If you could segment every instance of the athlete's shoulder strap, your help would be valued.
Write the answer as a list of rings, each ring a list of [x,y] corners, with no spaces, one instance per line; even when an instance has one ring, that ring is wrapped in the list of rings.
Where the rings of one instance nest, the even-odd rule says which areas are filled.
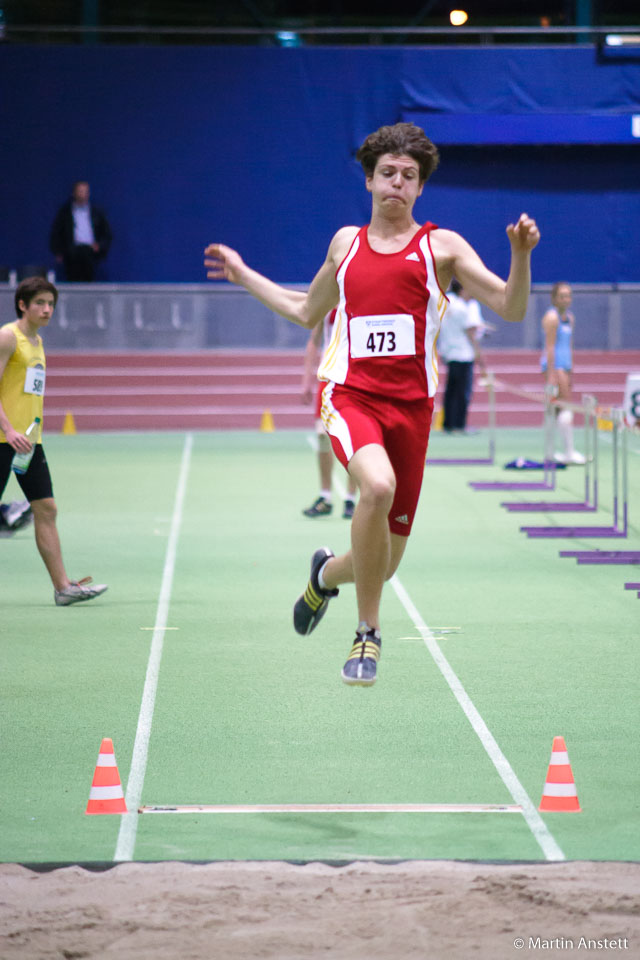
[[[356,244],[360,245],[363,237],[366,239],[366,233],[367,225],[359,228],[349,245],[349,246],[336,271],[336,275],[338,274],[351,254]]]

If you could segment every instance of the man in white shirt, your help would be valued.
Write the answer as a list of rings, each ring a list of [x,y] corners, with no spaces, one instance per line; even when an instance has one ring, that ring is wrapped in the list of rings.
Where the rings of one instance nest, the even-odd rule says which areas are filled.
[[[71,198],[60,208],[52,226],[50,241],[50,247],[59,263],[63,263],[67,281],[94,282],[96,263],[107,255],[111,242],[111,232],[106,216],[101,209],[90,203],[90,187],[87,181],[77,181],[73,187]]]
[[[472,394],[474,362],[477,361],[481,370],[485,373],[485,365],[479,343],[485,325],[478,302],[472,298],[454,278],[448,295],[449,303],[443,321],[438,342],[439,355],[448,363],[448,373],[444,399],[444,413],[443,430],[448,433],[466,433],[466,422],[468,409]]]

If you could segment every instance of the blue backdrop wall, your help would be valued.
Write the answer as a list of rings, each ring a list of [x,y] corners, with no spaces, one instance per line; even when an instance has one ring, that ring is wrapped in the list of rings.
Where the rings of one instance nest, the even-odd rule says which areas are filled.
[[[125,282],[197,282],[203,280],[202,249],[216,239],[237,247],[251,265],[280,281],[308,282],[324,258],[330,238],[339,226],[367,221],[370,203],[354,153],[368,132],[383,124],[411,117],[440,135],[442,161],[415,209],[417,216],[462,232],[492,269],[504,274],[509,266],[505,226],[524,210],[538,218],[543,238],[534,260],[535,281],[632,282],[640,281],[640,164],[640,117],[640,66],[632,63],[601,63],[591,47],[521,48],[334,48],[43,46],[0,46],[0,133],[2,145],[0,264],[53,263],[47,247],[50,224],[75,179],[89,179],[94,201],[106,210],[115,236],[111,253],[103,268],[102,279]],[[624,117],[623,127],[602,125]],[[558,142],[566,125],[568,145]],[[570,117],[580,118],[578,137]],[[520,139],[507,131],[525,129]]]

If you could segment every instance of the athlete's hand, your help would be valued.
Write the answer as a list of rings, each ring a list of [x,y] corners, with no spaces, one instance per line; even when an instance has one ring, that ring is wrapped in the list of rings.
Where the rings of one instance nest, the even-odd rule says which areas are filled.
[[[234,250],[222,244],[213,243],[207,246],[204,252],[205,256],[204,264],[207,269],[207,277],[211,279],[224,279],[236,284],[240,283],[240,275],[246,265],[238,253]]]
[[[20,433],[12,428],[10,428],[5,431],[5,436],[8,443],[16,452],[25,453],[31,452],[32,447],[32,442],[24,434]]]
[[[538,228],[536,222],[525,213],[523,213],[516,224],[508,224],[506,230],[513,252],[530,252],[538,243],[540,239],[540,233]]]

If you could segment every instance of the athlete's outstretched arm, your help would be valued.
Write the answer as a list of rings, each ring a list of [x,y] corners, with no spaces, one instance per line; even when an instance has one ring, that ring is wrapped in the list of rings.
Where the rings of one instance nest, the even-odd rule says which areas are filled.
[[[520,322],[525,316],[530,291],[531,277],[530,264],[532,251],[540,240],[540,233],[534,220],[523,213],[516,224],[510,224],[506,230],[511,246],[511,265],[507,283],[488,269],[470,245],[457,234],[448,234],[452,255],[452,272],[474,298],[479,300],[507,321]]]
[[[313,280],[307,292],[291,290],[276,283],[247,266],[236,251],[222,244],[213,243],[206,247],[204,264],[207,269],[207,277],[211,279],[224,279],[243,287],[254,297],[270,309],[296,324],[311,329],[337,304],[339,295],[335,274],[339,256],[344,246],[344,231],[349,228],[343,228],[333,238],[325,261]]]

